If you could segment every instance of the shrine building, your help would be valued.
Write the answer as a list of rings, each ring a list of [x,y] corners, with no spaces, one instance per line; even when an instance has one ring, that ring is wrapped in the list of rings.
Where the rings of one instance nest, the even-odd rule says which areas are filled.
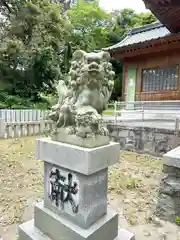
[[[147,25],[130,30],[122,41],[106,49],[111,53],[112,58],[119,60],[123,60],[123,90],[122,95],[123,101],[159,101],[180,100],[180,0],[143,0],[147,8],[156,16],[159,21],[153,24]]]

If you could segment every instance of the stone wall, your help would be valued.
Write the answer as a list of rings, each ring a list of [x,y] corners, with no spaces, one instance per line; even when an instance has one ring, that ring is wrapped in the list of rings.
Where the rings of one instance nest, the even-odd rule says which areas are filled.
[[[180,145],[180,132],[172,131],[174,130],[165,129],[161,129],[149,127],[132,127],[121,125],[116,125],[109,123],[111,124],[107,124],[109,131],[110,131],[111,139],[115,141],[120,143],[121,149],[125,150],[134,151],[140,153],[145,153],[160,157],[164,154]]]
[[[175,222],[178,220],[176,219],[180,217],[180,146],[164,155],[163,162],[163,175],[161,181],[159,192],[158,202],[156,210],[156,215],[157,215],[162,218],[169,221]]]

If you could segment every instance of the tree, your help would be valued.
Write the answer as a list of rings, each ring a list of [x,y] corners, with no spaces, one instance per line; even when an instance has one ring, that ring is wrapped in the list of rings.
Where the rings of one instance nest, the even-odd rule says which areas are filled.
[[[131,9],[126,9],[109,13],[100,8],[97,1],[90,3],[79,0],[77,4],[70,8],[71,1],[61,0],[0,0],[1,7],[0,12],[4,17],[0,24],[0,100],[4,98],[5,94],[9,96],[9,104],[12,108],[12,98],[17,103],[18,95],[22,100],[21,102],[31,101],[38,102],[42,100],[42,95],[50,94],[54,92],[54,87],[57,80],[65,78],[69,68],[72,52],[73,51],[80,48],[86,51],[100,50],[105,47],[121,41],[127,31],[135,26],[138,26],[153,22],[157,19],[150,13],[137,14]],[[113,63],[114,69],[116,73],[116,90],[112,93],[115,100],[120,92],[122,77],[122,63]],[[2,95],[1,89],[4,90]],[[12,96],[16,96],[15,100]]]
[[[5,15],[6,17],[11,18],[9,17],[13,14],[17,14],[19,10],[20,10],[22,5],[25,5],[23,4],[29,1],[27,0],[0,0],[0,6],[1,6],[0,10],[1,14]]]
[[[68,11],[66,10],[70,9],[72,0],[50,0],[50,2],[63,5],[63,7],[64,11]]]
[[[21,6],[28,2],[36,3],[36,0],[0,0],[0,10],[1,14],[3,14],[9,17],[13,14],[17,14],[21,8]],[[54,3],[58,4],[63,6],[64,11],[70,9],[71,4],[72,0],[49,0],[48,2],[53,4]]]
[[[37,102],[40,93],[42,91],[49,93],[52,92],[54,85],[54,81],[62,77],[60,68],[63,61],[63,57],[62,53],[69,34],[71,30],[67,21],[63,16],[61,6],[55,4],[51,4],[44,0],[36,1],[23,3],[18,11],[9,18],[10,23],[8,27],[6,38],[0,44],[0,55],[1,77],[1,81],[8,83],[11,87],[8,90],[9,94],[13,94],[32,99]]]
[[[78,1],[78,3],[71,8],[71,9],[67,11],[67,15],[71,23],[73,28],[73,32],[71,36],[71,40],[74,49],[81,48],[85,50],[86,51],[99,50],[109,44],[108,39],[108,34],[113,25],[111,15],[100,8],[97,2],[92,3],[88,3],[83,1]]]
[[[114,26],[113,30],[110,34],[110,40],[112,43],[113,44],[118,42],[122,40],[123,39],[125,34],[131,29],[135,27],[139,27],[144,25],[153,23],[157,21],[156,17],[151,13],[150,12],[137,14],[133,9],[126,8],[121,10],[116,10],[112,12],[114,22]]]
[[[113,15],[116,16],[117,23],[120,27],[124,28],[129,27],[127,28],[138,26],[140,26],[153,23],[157,21],[156,17],[150,12],[137,14],[133,9],[125,8],[125,9],[118,11],[117,10],[113,12]]]
[[[139,14],[139,18],[141,19],[141,25],[144,25],[153,23],[157,21],[157,18],[150,12],[146,12],[148,13],[143,13]]]

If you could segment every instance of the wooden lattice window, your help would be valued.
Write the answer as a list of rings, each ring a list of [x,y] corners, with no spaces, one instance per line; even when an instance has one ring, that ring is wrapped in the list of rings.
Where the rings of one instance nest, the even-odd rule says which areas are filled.
[[[152,91],[174,90],[176,90],[178,87],[178,66],[174,66],[176,67],[160,68],[148,69],[144,69],[142,72],[142,90],[143,92]]]

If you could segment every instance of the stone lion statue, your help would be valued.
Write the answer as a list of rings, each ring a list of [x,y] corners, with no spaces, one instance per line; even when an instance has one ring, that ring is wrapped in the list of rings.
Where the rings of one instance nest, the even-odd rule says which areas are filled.
[[[102,113],[105,109],[112,92],[114,85],[114,78],[115,74],[112,69],[112,65],[109,61],[111,56],[106,52],[93,53],[88,53],[81,50],[78,50],[74,52],[69,73],[67,82],[61,80],[58,84],[57,89],[59,99],[57,105],[53,106],[49,116],[56,123],[56,128],[53,133],[53,136],[56,136],[55,140],[59,141],[63,141],[62,137],[72,136],[84,139],[95,139],[101,136],[108,137],[108,131],[104,125],[102,119]]]

